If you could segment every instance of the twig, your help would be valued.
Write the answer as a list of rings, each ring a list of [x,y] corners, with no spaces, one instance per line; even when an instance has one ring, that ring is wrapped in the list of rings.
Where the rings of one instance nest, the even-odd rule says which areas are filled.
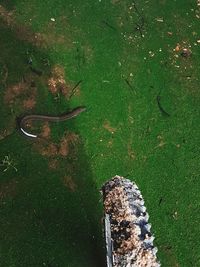
[[[163,115],[168,117],[171,115],[169,113],[164,110],[160,102],[161,98],[159,94],[156,99],[157,99],[157,102],[159,109]]]
[[[84,65],[86,61],[85,55],[83,50],[82,52],[80,48],[79,50],[78,46],[76,50],[77,54],[75,57],[75,58],[77,61],[77,66],[79,70],[83,64]]]
[[[6,65],[4,65],[2,69],[2,70],[1,74],[5,76],[3,77],[2,78],[2,83],[5,84],[7,80],[8,74],[8,69]]]
[[[69,97],[70,100],[71,98],[75,93],[77,88],[82,81],[81,79],[80,82],[79,80],[73,88],[72,87],[71,93]]]
[[[158,204],[160,205],[158,206],[160,206],[163,200],[163,197],[161,197]]]
[[[126,83],[133,93],[136,94],[134,88],[133,87],[128,80],[129,79],[124,79]]]
[[[116,28],[114,27],[106,21],[104,20],[102,20],[102,23],[111,29],[115,31],[116,31]]]

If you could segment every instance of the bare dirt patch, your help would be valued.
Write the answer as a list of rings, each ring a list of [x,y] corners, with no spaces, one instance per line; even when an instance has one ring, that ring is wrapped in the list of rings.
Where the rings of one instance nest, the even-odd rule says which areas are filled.
[[[60,143],[59,154],[64,157],[66,157],[68,155],[69,151],[69,142],[65,136],[64,139],[63,137]]]
[[[39,141],[36,143],[35,144],[35,149],[42,155],[48,157],[53,157],[57,156],[62,157],[67,157],[70,153],[70,155],[74,153],[74,149],[75,147],[79,142],[79,137],[77,134],[73,133],[65,133],[59,143],[55,143],[50,140],[42,139],[42,138],[37,140]]]
[[[67,85],[64,76],[65,76],[65,72],[63,67],[58,65],[57,65],[53,67],[51,72],[52,76],[49,78],[48,83],[49,89],[52,94],[56,94],[60,93],[67,97],[68,98],[71,92],[70,91],[70,86]]]
[[[13,126],[15,122],[11,121],[10,123],[9,121],[8,127],[7,125],[6,129],[4,129],[0,130],[0,140],[2,140],[9,136],[13,133]]]
[[[15,100],[15,98],[24,93],[26,89],[26,84],[24,82],[20,82],[17,84],[7,88],[4,96],[4,102],[7,104],[13,104]]]
[[[65,186],[71,190],[73,192],[76,190],[77,186],[71,176],[67,175],[69,176],[64,176],[62,180],[64,185]]]
[[[41,136],[42,137],[48,139],[50,137],[51,131],[50,126],[49,128],[49,123],[47,122],[46,121],[42,127]]]
[[[32,98],[25,99],[23,102],[23,107],[26,109],[33,109],[34,108],[36,104],[36,100],[32,97]]]
[[[50,157],[58,155],[58,146],[57,144],[48,142],[48,144],[45,140],[41,140],[41,141],[38,142],[40,143],[36,143],[35,146],[36,150],[43,156]]]
[[[59,155],[64,156],[62,157],[66,157],[69,153],[70,149],[70,147],[75,147],[75,145],[79,143],[79,136],[77,134],[73,133],[69,133],[68,135],[64,135],[64,136],[61,140],[60,144]]]
[[[53,170],[57,169],[59,165],[58,159],[50,159],[49,162],[49,168]]]
[[[106,120],[103,125],[104,128],[108,131],[113,134],[114,133],[115,133],[117,129],[111,126],[109,121]]]
[[[37,89],[36,85],[35,84],[33,75],[29,73],[25,75],[26,79],[25,78],[17,83],[12,85],[10,85],[5,88],[5,92],[3,97],[4,103],[8,108],[8,110],[13,111],[11,110],[17,111],[20,115],[25,112],[25,111],[34,109],[36,105]],[[16,127],[16,116],[11,113],[6,123],[6,129],[2,130],[0,133],[0,139],[2,139],[9,135],[14,130],[12,129]],[[32,127],[31,122],[27,122],[27,123],[26,127],[31,129]]]
[[[7,11],[1,4],[0,6],[0,16],[3,21],[9,26],[13,24],[14,9],[13,11]]]
[[[36,103],[36,97],[37,91],[36,87],[31,86],[30,81],[26,81],[26,82],[23,81],[16,84],[12,85],[8,87],[7,88],[4,95],[4,103],[11,106],[17,104],[21,107],[21,101],[22,103],[22,107],[25,109],[32,109],[35,107]]]
[[[51,77],[48,80],[48,87],[50,92],[54,95],[62,95],[68,99],[73,95],[80,95],[80,90],[79,86],[78,86],[75,88],[67,83],[65,79],[65,71],[63,67],[59,65],[55,65],[52,69],[51,73]],[[74,93],[73,90],[75,89],[76,89]]]

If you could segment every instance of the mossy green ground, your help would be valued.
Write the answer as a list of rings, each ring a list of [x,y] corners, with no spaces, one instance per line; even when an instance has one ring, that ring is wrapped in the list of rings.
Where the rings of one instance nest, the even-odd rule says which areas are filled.
[[[12,167],[1,166],[0,173],[0,266],[5,267],[49,266],[54,267],[86,267],[105,266],[105,254],[101,220],[103,211],[99,189],[106,180],[117,174],[129,178],[137,183],[146,202],[158,251],[158,256],[163,266],[200,266],[200,247],[199,243],[200,223],[200,185],[199,150],[200,140],[199,127],[200,123],[199,60],[200,39],[199,22],[200,13],[196,1],[154,1],[135,1],[135,7],[132,1],[97,1],[31,0],[5,1],[1,0],[0,3],[7,13],[0,12],[0,60],[1,74],[0,100],[1,124],[0,156],[1,162],[7,155],[17,170]],[[46,87],[36,75],[35,81],[37,88],[37,103],[33,110],[22,113],[49,114],[60,114],[74,107],[83,105],[87,107],[87,112],[68,122],[50,125],[53,136],[57,143],[65,130],[79,134],[81,142],[75,146],[76,156],[58,157],[59,168],[53,170],[49,168],[49,159],[39,154],[34,147],[34,141],[27,139],[19,133],[14,119],[22,114],[19,99],[11,105],[7,105],[4,98],[7,88],[20,82],[30,70],[27,62],[30,54],[35,68],[44,70],[42,75],[48,78],[54,65],[64,66],[66,80],[72,85],[81,80],[80,89],[80,96],[73,97],[68,101],[62,96],[59,102],[54,99]],[[63,184],[62,177],[69,174],[76,185],[76,190],[72,191]],[[45,46],[36,45],[31,38],[35,33],[42,33],[46,38]],[[157,100],[160,94],[160,104],[170,116],[166,116],[159,108]],[[191,53],[182,57],[183,48],[187,48]],[[3,133],[9,128],[9,135],[5,137]],[[12,23],[7,22],[8,17],[12,18]],[[20,35],[22,26],[26,29]]]

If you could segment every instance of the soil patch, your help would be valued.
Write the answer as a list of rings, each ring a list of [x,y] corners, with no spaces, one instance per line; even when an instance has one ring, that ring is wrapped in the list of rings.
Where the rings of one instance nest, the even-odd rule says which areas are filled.
[[[77,186],[71,176],[64,176],[62,180],[64,185],[65,186],[70,189],[70,191],[74,192],[76,190]]]
[[[51,131],[49,125],[49,123],[48,122],[44,122],[44,124],[42,128],[41,135],[41,137],[48,139],[50,137]]]
[[[32,97],[32,98],[25,99],[23,102],[23,107],[26,109],[33,109],[34,108],[36,104],[36,100]]]
[[[76,88],[75,88],[67,83],[65,79],[65,71],[63,67],[59,65],[55,65],[52,69],[51,74],[51,76],[48,81],[48,87],[50,92],[54,95],[62,95],[68,99],[69,100],[72,95],[80,95],[80,89],[78,85]],[[74,91],[73,93],[74,89],[76,89],[75,92]]]
[[[33,85],[29,79],[27,81],[23,81],[16,84],[10,86],[6,89],[4,97],[4,101],[6,105],[12,105],[18,104],[19,107],[22,107],[21,106],[25,109],[32,109],[35,107],[36,103],[36,98],[37,90],[35,86],[33,86]],[[21,104],[22,102],[22,106]]]
[[[14,22],[13,20],[14,14],[14,10],[10,11],[7,11],[1,4],[0,6],[0,16],[3,21],[9,26],[12,26]]]
[[[58,143],[51,142],[51,140],[38,139],[38,143],[35,144],[35,149],[42,155],[48,157],[53,157],[57,156],[62,157],[67,157],[70,153],[70,155],[74,154],[74,150],[75,146],[79,143],[79,137],[77,134],[73,133],[65,133],[62,138],[60,142]]]
[[[114,134],[117,129],[111,126],[109,121],[106,120],[103,125],[104,128],[111,133]]]
[[[12,122],[12,124],[11,122],[7,128],[0,131],[0,140],[2,140],[13,133],[13,126],[15,122]]]
[[[59,163],[57,159],[50,159],[49,162],[49,168],[53,170],[57,169],[59,165]]]

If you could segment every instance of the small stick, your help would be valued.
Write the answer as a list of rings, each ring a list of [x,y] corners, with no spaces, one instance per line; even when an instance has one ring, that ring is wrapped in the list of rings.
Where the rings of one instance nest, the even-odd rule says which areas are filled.
[[[104,20],[103,19],[102,23],[111,29],[115,31],[116,31],[116,28],[114,27],[106,21]]]
[[[159,94],[156,99],[157,99],[157,103],[160,110],[163,115],[168,117],[171,115],[169,113],[164,110],[160,102],[161,98]]]
[[[131,90],[131,91],[135,93],[135,91],[133,87],[128,80],[129,79],[124,79],[126,83]]]
[[[161,197],[159,201],[159,206],[160,206],[163,200],[163,197]]]
[[[70,100],[71,98],[75,93],[77,88],[82,81],[83,80],[81,80],[76,83],[76,84],[72,89],[71,93],[69,97]]]
[[[8,69],[6,65],[4,65],[2,69],[2,71],[1,75],[3,72],[4,76],[2,79],[2,83],[5,84],[7,80],[8,74]]]

